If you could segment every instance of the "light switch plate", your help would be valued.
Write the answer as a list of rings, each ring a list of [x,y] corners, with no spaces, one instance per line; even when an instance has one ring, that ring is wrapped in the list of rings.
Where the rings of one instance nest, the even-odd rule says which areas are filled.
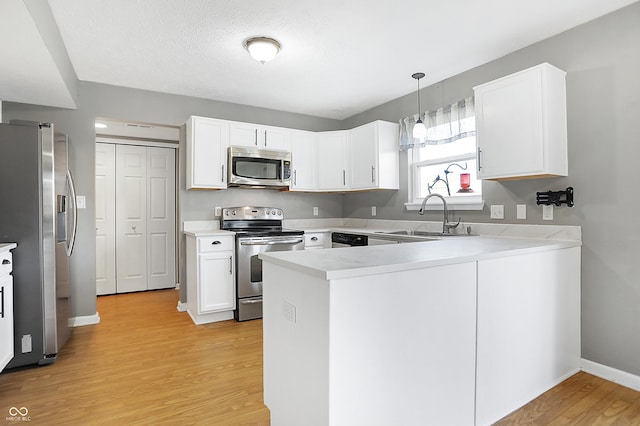
[[[491,211],[490,216],[491,219],[504,219],[504,205],[491,205],[490,207]]]
[[[215,206],[214,212],[215,216],[216,217],[220,217],[222,214],[222,207],[220,206]]]
[[[314,216],[318,216],[319,212],[319,211],[318,207],[313,207],[313,214]]]
[[[76,207],[79,209],[85,209],[86,207],[86,197],[84,196],[79,195],[77,196],[76,197]]]
[[[517,207],[517,219],[523,220],[526,219],[526,205],[522,204],[519,204],[515,207]]]
[[[553,220],[553,205],[543,205],[543,214],[542,216],[543,220]]]
[[[377,210],[376,206],[372,206],[371,209],[371,216],[376,216],[377,212]]]

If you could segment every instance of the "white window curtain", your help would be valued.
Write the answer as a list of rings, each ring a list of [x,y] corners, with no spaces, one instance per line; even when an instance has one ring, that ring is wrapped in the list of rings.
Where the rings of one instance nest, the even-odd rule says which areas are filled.
[[[473,96],[461,100],[451,105],[446,106],[434,111],[428,111],[421,114],[421,118],[427,129],[427,134],[425,139],[419,139],[413,138],[412,133],[413,127],[418,118],[418,114],[400,120],[400,130],[399,145],[400,151],[432,145],[447,144],[455,141],[459,139],[475,135],[475,123],[474,100]]]

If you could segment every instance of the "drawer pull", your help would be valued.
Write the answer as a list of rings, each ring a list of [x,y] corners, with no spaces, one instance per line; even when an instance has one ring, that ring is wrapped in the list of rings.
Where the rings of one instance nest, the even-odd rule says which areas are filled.
[[[214,240],[211,244],[213,245],[217,245],[221,244],[221,241],[217,240],[215,242]]]
[[[318,239],[318,237],[314,237],[316,236],[310,238],[312,242],[313,241],[317,241]]]
[[[7,259],[3,259],[2,263],[3,265],[7,265],[11,264],[11,261]]]

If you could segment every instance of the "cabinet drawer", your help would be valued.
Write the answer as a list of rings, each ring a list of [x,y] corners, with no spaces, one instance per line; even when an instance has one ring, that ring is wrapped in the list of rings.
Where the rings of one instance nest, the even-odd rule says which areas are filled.
[[[309,233],[304,235],[305,243],[305,249],[314,248],[323,248],[327,239],[327,235],[324,233]]]
[[[229,250],[234,251],[234,237],[226,236],[213,236],[211,237],[201,237],[197,238],[197,249],[199,253],[206,252],[222,251]]]
[[[10,274],[12,271],[13,262],[12,259],[12,255],[11,251],[6,253],[0,254],[0,277]]]

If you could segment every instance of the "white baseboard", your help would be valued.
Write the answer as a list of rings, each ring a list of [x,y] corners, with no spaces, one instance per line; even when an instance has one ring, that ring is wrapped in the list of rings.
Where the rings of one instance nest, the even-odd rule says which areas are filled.
[[[177,310],[181,312],[183,312],[187,311],[187,303],[181,302],[179,301],[177,306]]]
[[[97,311],[94,315],[74,317],[69,319],[69,325],[72,327],[77,327],[81,326],[98,324],[100,321],[100,317]]]
[[[636,375],[584,359],[581,359],[581,369],[585,372],[601,378],[621,385],[635,390],[640,391],[640,376]]]

